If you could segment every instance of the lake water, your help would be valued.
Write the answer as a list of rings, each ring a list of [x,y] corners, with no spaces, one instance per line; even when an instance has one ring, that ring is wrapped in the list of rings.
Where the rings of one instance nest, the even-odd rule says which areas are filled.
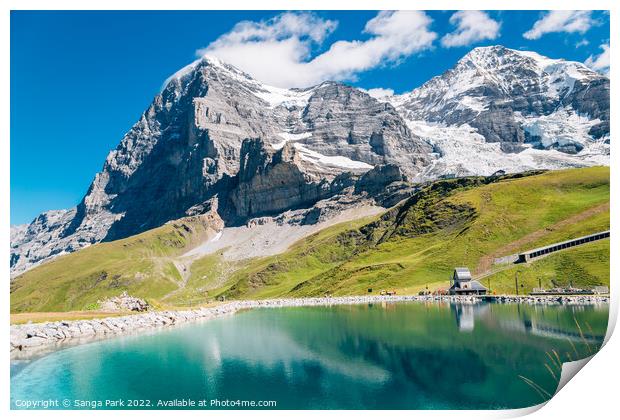
[[[64,349],[29,362],[13,362],[11,368],[11,403],[13,408],[23,408],[25,401],[56,400],[72,408],[101,404],[100,408],[114,408],[112,401],[119,399],[125,404],[163,408],[169,407],[173,399],[193,400],[196,408],[224,408],[220,404],[257,404],[261,401],[275,401],[278,408],[305,409],[473,409],[518,408],[542,403],[556,389],[560,373],[557,363],[586,357],[598,349],[607,329],[608,305],[566,306],[538,306],[490,303],[471,305],[412,302],[406,303],[248,310],[228,317],[145,334],[115,338]]]

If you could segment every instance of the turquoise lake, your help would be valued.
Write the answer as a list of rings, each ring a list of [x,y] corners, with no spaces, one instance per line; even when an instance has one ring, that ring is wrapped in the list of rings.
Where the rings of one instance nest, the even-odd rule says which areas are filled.
[[[224,318],[146,333],[109,339],[63,349],[28,362],[11,361],[11,408],[23,408],[24,401],[49,400],[68,401],[69,408],[86,408],[80,402],[132,401],[144,408],[168,408],[162,404],[177,399],[200,401],[276,401],[276,409],[495,409],[528,407],[543,402],[555,391],[560,374],[559,363],[586,357],[598,349],[604,338],[608,316],[608,305],[553,306],[486,303],[472,305],[412,302],[406,303],[248,310]],[[204,408],[226,408],[208,405]]]

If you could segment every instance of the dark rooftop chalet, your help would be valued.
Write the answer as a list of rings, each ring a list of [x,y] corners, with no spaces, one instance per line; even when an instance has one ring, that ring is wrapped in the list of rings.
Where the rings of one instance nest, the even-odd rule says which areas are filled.
[[[451,280],[451,285],[449,289],[449,294],[454,295],[486,295],[487,291],[487,288],[483,286],[478,280],[472,280],[472,276],[468,268],[462,267],[456,267]]]

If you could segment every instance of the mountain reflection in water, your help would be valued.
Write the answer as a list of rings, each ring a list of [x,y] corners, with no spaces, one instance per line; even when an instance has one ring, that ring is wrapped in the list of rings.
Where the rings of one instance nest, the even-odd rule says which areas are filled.
[[[408,303],[267,309],[249,310],[234,316],[143,335],[121,337],[65,349],[24,365],[14,365],[11,380],[11,400],[41,398],[97,399],[130,398],[158,400],[179,398],[212,399],[276,400],[279,408],[390,408],[435,409],[518,408],[540,403],[544,399],[519,377],[524,377],[552,393],[558,382],[544,366],[551,351],[564,361],[586,356],[597,349],[604,337],[608,314],[607,305],[571,306],[541,306],[510,304],[461,304],[412,302]]]

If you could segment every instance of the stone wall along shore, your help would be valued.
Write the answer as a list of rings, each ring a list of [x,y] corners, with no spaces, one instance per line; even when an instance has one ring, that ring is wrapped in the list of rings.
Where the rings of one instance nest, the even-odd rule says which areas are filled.
[[[388,296],[367,295],[367,296],[333,297],[259,300],[251,301],[230,301],[217,306],[175,311],[152,311],[138,314],[97,319],[11,325],[10,330],[10,342],[11,358],[26,358],[41,353],[52,351],[65,345],[77,344],[109,337],[183,324],[190,322],[215,318],[233,314],[239,310],[255,308],[266,308],[308,306],[319,306],[413,301],[432,302],[450,302],[468,304],[475,304],[484,299],[491,299],[495,302],[537,304],[585,304],[608,303],[609,298],[604,296],[490,296],[484,297],[472,296]]]

